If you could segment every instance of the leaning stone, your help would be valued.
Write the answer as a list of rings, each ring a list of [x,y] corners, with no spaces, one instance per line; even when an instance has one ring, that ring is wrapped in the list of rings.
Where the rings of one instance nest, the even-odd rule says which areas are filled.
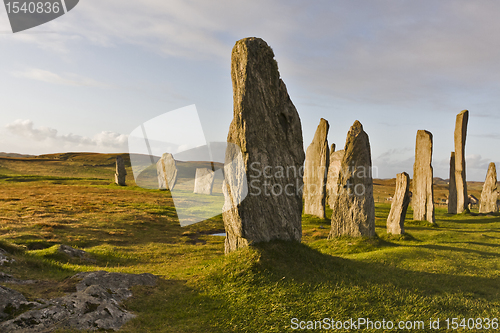
[[[463,110],[456,116],[456,124],[454,136],[455,150],[455,177],[457,197],[457,215],[468,209],[468,201],[466,177],[465,147],[469,114],[468,110]]]
[[[331,228],[329,238],[337,237],[344,235],[356,237],[364,236],[369,237],[375,236],[375,208],[373,194],[372,165],[369,138],[359,121],[355,122],[348,132],[341,167],[341,171],[338,181],[338,193],[334,200]]]
[[[232,51],[231,72],[233,85],[234,117],[229,129],[228,142],[241,148],[241,152],[231,144],[226,151],[225,178],[224,187],[225,203],[223,209],[223,218],[227,236],[225,240],[225,252],[227,253],[255,242],[263,242],[275,239],[300,241],[302,233],[301,227],[303,174],[304,154],[300,118],[287,92],[286,86],[281,79],[272,49],[261,39],[252,37],[237,41]],[[241,196],[242,185],[246,180],[249,185],[248,194],[239,205],[232,200]],[[231,163],[238,159],[237,154],[241,154],[241,163]]]
[[[433,151],[432,142],[433,137],[430,132],[423,130],[418,130],[416,139],[415,158],[412,189],[413,187],[412,205],[414,213],[413,220],[426,220],[432,223],[435,223],[434,212],[433,187],[432,149]]]
[[[404,234],[404,223],[408,206],[410,201],[410,197],[409,190],[410,180],[409,176],[406,172],[402,172],[404,173],[397,174],[396,181],[396,186],[395,191],[391,205],[391,209],[387,219],[387,233],[396,234]]]
[[[320,123],[317,128],[312,142],[307,149],[305,162],[303,195],[304,199],[304,213],[307,214],[314,215],[320,218],[325,218],[326,183],[329,161],[329,150],[327,137],[329,128],[329,124],[325,119],[321,118]]]
[[[194,193],[201,194],[211,195],[213,187],[215,172],[209,169],[205,168],[197,168],[196,170],[194,188]]]
[[[177,178],[178,168],[177,170],[176,162],[172,154],[168,153],[164,153],[157,163],[157,172],[159,187],[160,190],[173,190],[175,186]]]
[[[489,213],[498,212],[498,207],[497,203],[498,197],[497,180],[497,176],[495,163],[491,162],[489,166],[486,177],[483,187],[480,200],[479,213]]]
[[[453,152],[451,153],[450,162],[450,172],[449,177],[450,175],[449,184],[448,206],[448,213],[452,214],[456,214],[457,212],[457,191],[455,179],[455,153]]]
[[[329,207],[333,209],[339,186],[338,181],[340,174],[341,170],[341,166],[342,160],[344,156],[344,150],[340,150],[335,152],[330,155],[330,162],[328,170],[327,182],[326,186],[327,194],[327,199]]]
[[[126,184],[126,176],[127,174],[122,156],[117,156],[116,159],[116,166],[115,179],[115,183],[121,186],[125,186]]]

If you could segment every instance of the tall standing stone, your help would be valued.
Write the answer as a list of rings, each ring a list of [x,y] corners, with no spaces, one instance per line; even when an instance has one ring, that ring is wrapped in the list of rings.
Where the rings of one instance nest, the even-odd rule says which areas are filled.
[[[164,153],[158,161],[156,165],[157,167],[157,173],[159,188],[161,190],[167,190],[167,189],[171,190],[175,187],[177,176],[178,171],[176,166],[176,162],[172,154],[168,153]]]
[[[335,143],[332,143],[330,149],[329,155],[331,156],[335,151],[336,147]]]
[[[413,178],[413,188],[412,205],[414,213],[414,220],[426,220],[432,223],[435,222],[434,212],[433,189],[432,146],[432,140],[433,136],[430,132],[423,130],[418,130],[416,139],[415,158]]]
[[[275,239],[300,241],[302,232],[301,227],[304,153],[300,118],[287,92],[286,86],[281,79],[272,49],[262,39],[253,37],[239,40],[232,50],[231,71],[233,87],[234,117],[230,127],[227,141],[241,148],[242,172],[238,169],[237,163],[230,162],[238,159],[236,149],[230,144],[226,150],[225,179],[224,186],[225,203],[223,209],[223,218],[226,231],[225,252],[227,253],[255,242],[269,241]],[[232,201],[243,182],[243,176],[247,179],[249,185],[248,194],[241,203],[236,204]]]
[[[387,233],[396,234],[404,234],[404,223],[408,206],[410,201],[409,189],[410,181],[409,175],[404,171],[403,173],[397,174],[396,181],[396,187],[391,206],[391,209],[387,219]]]
[[[212,193],[214,180],[215,172],[207,168],[197,168],[195,174],[194,193],[201,194],[211,195]]]
[[[452,214],[456,214],[457,212],[457,191],[455,179],[455,153],[451,151],[450,163],[449,184],[448,206],[448,213]]]
[[[115,183],[121,186],[125,186],[126,184],[126,176],[127,174],[122,156],[117,156],[116,159],[115,181]]]
[[[469,113],[467,110],[462,110],[456,117],[456,125],[454,134],[455,154],[455,177],[457,197],[457,215],[468,209],[468,201],[466,177],[465,147]]]
[[[359,121],[356,120],[348,132],[341,167],[341,171],[338,181],[338,193],[335,199],[333,207],[334,213],[332,216],[329,238],[345,235],[357,237],[364,236],[371,237],[375,236],[375,208],[373,196],[372,165],[369,138]]]
[[[304,186],[303,190],[304,206],[304,213],[314,215],[321,218],[325,218],[326,185],[326,181],[329,163],[329,150],[327,137],[329,128],[329,124],[325,119],[321,118],[320,123],[317,128],[312,142],[307,149],[306,154],[304,174]]]
[[[479,213],[487,213],[498,212],[498,207],[497,202],[499,193],[497,187],[497,176],[495,163],[491,162],[489,166],[486,177],[483,187],[480,200]]]
[[[339,189],[338,181],[341,171],[341,166],[344,155],[344,149],[339,151],[333,152],[330,156],[330,162],[328,170],[327,181],[327,186],[326,184],[327,192],[327,201],[330,208],[333,209],[334,205],[335,199],[338,193],[338,187]]]

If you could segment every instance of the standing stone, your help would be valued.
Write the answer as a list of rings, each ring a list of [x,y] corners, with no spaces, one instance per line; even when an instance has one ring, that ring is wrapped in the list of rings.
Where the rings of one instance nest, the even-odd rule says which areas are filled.
[[[321,218],[325,218],[326,183],[329,161],[329,150],[327,137],[329,128],[329,124],[325,119],[321,118],[320,123],[317,128],[312,142],[307,149],[306,154],[304,176],[303,180],[304,182],[303,194],[304,200],[304,213],[307,214],[314,215]]]
[[[451,151],[450,164],[449,185],[448,206],[448,213],[452,214],[456,214],[457,212],[457,191],[455,179],[455,153]]]
[[[375,210],[373,194],[372,167],[370,146],[368,137],[359,121],[355,122],[348,132],[344,151],[344,156],[341,163],[341,171],[338,181],[338,193],[335,199],[333,207],[334,214],[332,214],[331,227],[329,238],[345,235],[356,237],[364,236],[371,237],[375,236]]]
[[[455,154],[455,177],[457,197],[457,215],[468,209],[468,201],[466,177],[465,147],[469,113],[467,110],[463,110],[456,116],[456,125],[454,134]]]
[[[194,188],[194,193],[211,195],[212,193],[215,172],[209,169],[205,168],[197,168],[196,170]]]
[[[327,192],[327,201],[330,208],[333,209],[336,196],[337,195],[339,186],[338,183],[339,176],[341,172],[341,165],[344,155],[344,149],[339,151],[333,152],[330,156],[330,162],[328,170],[327,181],[327,186],[326,184]]]
[[[416,140],[415,158],[413,178],[413,188],[412,205],[414,213],[414,220],[426,220],[432,223],[435,223],[434,212],[433,189],[432,147],[432,140],[433,136],[430,132],[423,130],[418,130]]]
[[[176,162],[172,154],[168,153],[164,153],[158,161],[156,165],[157,167],[157,173],[159,188],[161,190],[167,190],[167,189],[171,190],[175,187],[177,176],[178,171],[176,166]]]
[[[335,151],[336,147],[335,143],[332,143],[330,149],[329,155],[331,156]]]
[[[230,127],[227,141],[241,148],[241,164],[243,172],[239,171],[239,164],[230,162],[237,160],[239,152],[230,144],[226,150],[225,179],[224,187],[225,201],[223,209],[223,218],[226,232],[225,251],[227,253],[255,242],[269,241],[275,239],[300,241],[302,233],[301,224],[304,153],[300,118],[287,92],[286,86],[281,79],[272,49],[262,39],[251,37],[236,42],[232,52],[231,72],[233,87],[234,117]],[[238,196],[244,176],[249,183],[248,196],[239,204],[233,203],[232,199]]]
[[[121,186],[125,186],[126,184],[126,176],[127,174],[122,156],[117,156],[116,159],[116,164],[115,179],[115,183]]]
[[[410,181],[409,175],[405,172],[397,174],[396,181],[396,187],[391,206],[391,209],[387,219],[387,233],[396,234],[404,234],[404,223],[408,206],[410,201],[409,189]]]
[[[497,199],[498,201],[497,177],[496,168],[495,163],[491,162],[489,166],[486,177],[483,187],[480,200],[479,213],[487,213],[498,212]]]

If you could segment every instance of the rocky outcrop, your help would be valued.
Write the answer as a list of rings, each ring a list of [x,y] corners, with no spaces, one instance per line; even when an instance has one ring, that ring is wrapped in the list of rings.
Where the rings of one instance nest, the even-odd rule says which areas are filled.
[[[497,202],[498,198],[497,177],[496,168],[495,163],[491,162],[489,166],[486,177],[481,194],[479,209],[479,213],[489,213],[498,212],[498,207]]]
[[[333,209],[335,213],[332,216],[329,238],[345,235],[356,237],[364,236],[369,237],[375,236],[375,210],[373,194],[372,167],[370,145],[368,136],[364,131],[360,122],[356,121],[348,132],[341,167],[341,171],[338,181],[338,193],[334,200]]]
[[[81,330],[117,330],[127,321],[136,316],[122,308],[119,303],[132,295],[129,288],[136,285],[146,285],[153,286],[158,278],[150,274],[142,274],[138,275],[117,273],[100,272],[87,272],[77,274],[73,278],[82,280],[75,286],[77,291],[66,296],[46,301],[34,302],[27,302],[22,294],[4,287],[0,287],[0,318],[7,318],[17,311],[25,309],[25,312],[9,320],[0,323],[0,332],[49,332],[66,328]]]
[[[117,156],[116,159],[116,164],[115,179],[115,183],[121,186],[125,186],[126,184],[126,177],[127,173],[125,167],[124,161],[122,157],[123,156]]]
[[[329,163],[329,150],[327,137],[329,128],[329,124],[325,119],[321,118],[320,123],[317,128],[312,142],[307,149],[305,162],[303,195],[304,201],[304,213],[317,216],[321,218],[325,218],[326,181]]]
[[[164,153],[158,161],[156,165],[157,167],[157,173],[159,188],[161,190],[173,190],[175,186],[177,179],[177,175],[178,171],[175,160],[172,154],[168,153]]]
[[[404,234],[404,223],[408,206],[410,201],[410,191],[409,193],[410,180],[409,176],[406,172],[402,172],[404,173],[397,174],[396,181],[396,186],[395,191],[391,205],[391,209],[387,219],[387,233],[396,234]]]
[[[304,154],[300,118],[287,92],[286,86],[281,79],[272,49],[261,39],[252,37],[239,40],[233,48],[231,62],[231,74],[233,86],[234,117],[229,130],[226,157],[224,190],[225,202],[223,209],[223,218],[226,231],[225,248],[226,253],[255,242],[269,241],[275,239],[301,241],[302,194]],[[240,203],[235,202],[234,198],[242,197],[242,185],[246,180],[249,185],[247,197]],[[242,150],[234,149],[233,143]]]
[[[455,154],[455,178],[457,198],[457,209],[456,213],[459,214],[468,209],[468,201],[466,177],[465,147],[469,114],[468,110],[463,110],[456,116],[456,125],[454,134]]]

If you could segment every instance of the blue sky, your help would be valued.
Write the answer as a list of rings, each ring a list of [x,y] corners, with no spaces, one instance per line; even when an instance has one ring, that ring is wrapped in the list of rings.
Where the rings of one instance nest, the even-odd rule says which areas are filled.
[[[373,162],[380,178],[392,178],[401,171],[412,172],[416,131],[420,129],[430,130],[434,136],[433,164],[436,176],[447,178],[449,156],[453,148],[455,115],[465,108],[471,111],[466,151],[468,180],[484,180],[488,163],[500,161],[500,112],[500,34],[500,3],[489,1],[219,1],[158,1],[83,0],[70,12],[50,23],[12,35],[4,7],[0,7],[0,115],[0,151],[36,154],[70,151],[127,152],[127,135],[139,125],[166,112],[192,104],[196,105],[208,141],[225,141],[232,116],[232,90],[230,76],[230,54],[235,41],[248,36],[262,37],[273,48],[282,78],[301,117],[305,147],[310,143],[321,116],[330,122],[329,141],[343,147],[348,129],[357,118],[370,136]]]

